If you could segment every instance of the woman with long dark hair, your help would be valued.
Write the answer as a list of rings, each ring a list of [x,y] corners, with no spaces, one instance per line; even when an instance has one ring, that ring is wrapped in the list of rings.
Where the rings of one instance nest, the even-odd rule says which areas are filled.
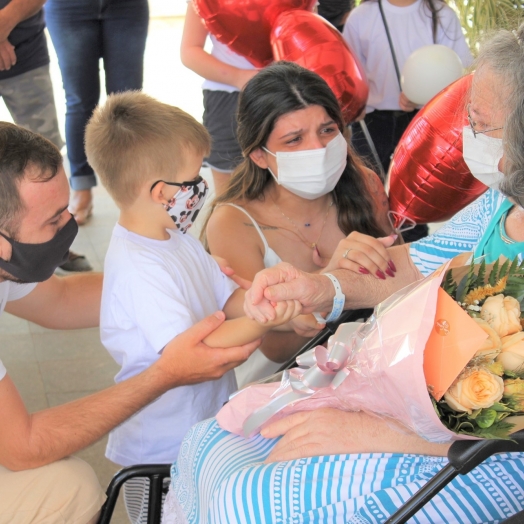
[[[251,280],[258,271],[282,261],[289,262],[306,271],[318,272],[327,266],[340,240],[355,231],[375,237],[383,237],[392,232],[387,216],[388,206],[384,189],[376,174],[364,167],[348,146],[345,126],[337,99],[325,81],[317,75],[293,63],[279,62],[264,69],[248,82],[240,95],[238,111],[238,139],[244,159],[234,172],[225,192],[215,200],[206,229],[206,241],[212,254],[226,258],[237,274]],[[261,348],[264,354],[258,352],[238,372],[239,384],[272,373],[291,354],[306,341],[294,334],[277,333],[267,336]],[[383,265],[377,274],[377,278],[391,278],[394,274],[391,268]],[[356,263],[353,270],[363,272],[368,271]],[[388,238],[388,246],[394,241]]]

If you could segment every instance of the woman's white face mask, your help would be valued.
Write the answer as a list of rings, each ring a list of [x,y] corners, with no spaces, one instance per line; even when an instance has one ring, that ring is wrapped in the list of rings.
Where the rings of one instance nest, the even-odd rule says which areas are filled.
[[[502,139],[490,137],[483,134],[477,134],[475,138],[470,125],[463,127],[463,157],[473,176],[488,187],[498,190],[500,183],[505,175],[500,171],[498,167],[503,154],[503,148]]]
[[[348,146],[343,134],[339,134],[329,142],[325,148],[288,152],[281,152],[273,153],[264,147],[265,151],[276,157],[278,177],[268,168],[278,184],[300,197],[311,200],[318,198],[332,191],[338,182],[347,164]]]

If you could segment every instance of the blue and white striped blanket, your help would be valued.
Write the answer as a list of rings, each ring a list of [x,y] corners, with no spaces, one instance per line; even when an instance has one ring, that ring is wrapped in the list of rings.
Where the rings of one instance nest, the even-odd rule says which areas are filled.
[[[164,513],[164,524],[288,524],[381,523],[447,463],[445,458],[414,455],[368,453],[364,454],[322,456],[278,463],[262,464],[277,441],[259,436],[247,439],[222,430],[213,418],[194,426],[183,441],[178,459],[172,469],[172,482]],[[524,453],[500,455],[487,461],[466,476],[459,476],[409,522],[414,523],[497,523],[524,508]]]

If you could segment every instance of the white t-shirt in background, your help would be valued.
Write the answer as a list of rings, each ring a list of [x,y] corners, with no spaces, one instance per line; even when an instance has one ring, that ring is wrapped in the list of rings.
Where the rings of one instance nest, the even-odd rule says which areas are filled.
[[[250,70],[256,69],[256,67],[244,57],[234,52],[226,45],[218,41],[215,36],[210,34],[209,38],[212,44],[211,55],[226,64],[235,67],[239,69]],[[202,89],[231,92],[240,91],[237,87],[214,81],[206,79],[202,85]]]
[[[7,302],[20,299],[29,294],[36,287],[37,283],[23,284],[19,284],[8,281],[0,281],[0,315],[5,309]],[[0,380],[3,379],[6,374],[6,369],[0,359]]]
[[[400,90],[387,37],[377,1],[373,0],[363,3],[350,12],[343,31],[343,37],[356,54],[365,69],[369,84],[369,95],[366,108],[366,114],[376,109],[385,110],[400,110],[399,101]],[[436,42],[433,41],[431,14],[423,1],[418,0],[410,6],[400,7],[392,5],[387,0],[383,0],[382,4],[392,40],[399,68],[401,72],[407,58],[418,48],[436,43],[444,45],[454,50],[461,59],[465,69],[472,64],[472,55],[467,45],[457,16],[451,7],[437,1],[439,23]]]
[[[151,239],[133,233],[116,224],[105,260],[101,313],[101,338],[104,345],[122,368],[114,379],[119,382],[135,375],[147,368],[158,359],[164,346],[176,336],[215,311],[222,309],[237,285],[222,273],[213,258],[206,253],[199,241],[186,234],[170,231],[170,239],[164,241]],[[110,433],[106,454],[109,459],[123,466],[144,463],[169,463],[176,459],[181,441],[190,427],[200,421],[215,415],[236,388],[234,372],[230,371],[219,380],[174,388],[119,426]],[[194,366],[200,366],[196,360]]]

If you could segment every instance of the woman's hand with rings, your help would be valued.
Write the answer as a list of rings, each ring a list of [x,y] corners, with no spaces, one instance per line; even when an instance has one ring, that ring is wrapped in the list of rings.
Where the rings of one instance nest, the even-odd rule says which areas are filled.
[[[347,237],[340,241],[332,257],[328,266],[324,271],[328,271],[339,268],[347,269],[360,274],[371,274],[380,279],[386,279],[386,275],[393,277],[395,276],[396,268],[389,255],[387,248],[393,245],[398,235],[393,235],[376,239],[370,236],[357,232],[353,232]]]

